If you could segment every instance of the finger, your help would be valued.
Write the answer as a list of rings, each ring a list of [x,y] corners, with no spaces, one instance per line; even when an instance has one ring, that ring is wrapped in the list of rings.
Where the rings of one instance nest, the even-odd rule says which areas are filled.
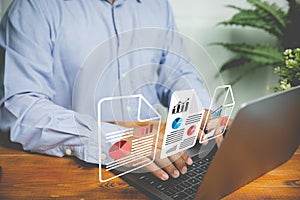
[[[186,164],[191,165],[193,164],[193,162],[189,155],[184,151],[180,152],[179,154],[182,158]],[[157,148],[157,154],[156,154],[157,156],[160,155],[161,150],[162,142],[162,137],[160,137],[159,141],[158,139],[158,144],[156,150]],[[155,147],[154,144],[153,147]],[[159,145],[160,143],[161,145]],[[176,158],[175,160],[177,160]]]
[[[180,172],[178,170],[172,163],[169,159],[170,158],[166,158],[160,159],[162,158],[156,158],[155,161],[155,163],[159,165],[162,168],[170,175],[174,178],[176,178],[180,176]]]
[[[147,157],[142,157],[144,158],[137,160],[139,161],[133,161],[123,166],[130,167],[136,167],[135,165],[139,163],[151,163],[141,168],[151,173],[156,177],[161,180],[165,181],[169,179],[169,175],[163,170],[158,167],[151,159]]]
[[[184,160],[187,165],[192,165],[193,164],[193,160],[191,158],[186,152],[187,151],[183,151],[181,155],[181,156]]]
[[[169,158],[174,164],[177,169],[183,174],[185,174],[187,171],[186,161],[183,158],[180,153],[177,153],[169,157]]]
[[[156,154],[154,162],[158,165],[163,169],[170,175],[174,178],[177,178],[180,174],[180,172],[178,170],[172,163],[169,159],[170,158],[160,158],[161,150],[159,147],[156,150]]]
[[[153,161],[152,163],[142,168],[145,170],[150,172],[156,177],[159,179],[163,180],[164,181],[165,181],[169,179],[169,175],[163,170],[158,167]],[[149,160],[150,162],[150,159]]]

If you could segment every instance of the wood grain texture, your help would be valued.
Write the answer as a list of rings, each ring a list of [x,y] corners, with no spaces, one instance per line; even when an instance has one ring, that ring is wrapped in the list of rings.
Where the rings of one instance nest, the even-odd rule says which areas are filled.
[[[269,200],[273,199],[280,200],[278,199],[287,200],[300,200],[300,145],[297,150],[291,159],[287,162],[273,170],[267,173],[263,176],[255,180],[249,184],[239,189],[233,193],[224,198],[224,200],[239,199],[252,199]]]
[[[68,199],[72,200],[107,199],[147,199],[147,197],[129,185],[119,178],[113,180],[106,183],[100,183],[98,180],[98,166],[94,165],[85,164],[75,159],[69,157],[59,158],[22,151],[20,145],[13,144],[8,141],[6,134],[0,133],[0,165],[2,168],[2,172],[0,180],[0,200],[21,199]],[[249,184],[243,187],[223,199],[229,200],[234,199],[287,199],[300,200],[300,146],[297,151],[291,159],[286,163]]]

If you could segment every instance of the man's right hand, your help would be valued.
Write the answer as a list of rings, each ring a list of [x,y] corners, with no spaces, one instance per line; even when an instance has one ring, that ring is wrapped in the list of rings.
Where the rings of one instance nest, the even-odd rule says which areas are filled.
[[[190,156],[184,151],[175,154],[166,158],[160,158],[161,151],[163,140],[163,134],[160,134],[156,151],[156,155],[154,159],[154,162],[144,167],[144,169],[152,173],[153,175],[162,180],[168,180],[170,176],[174,178],[178,178],[181,174],[185,174],[187,171],[187,166],[193,164],[193,162]]]
[[[187,171],[187,166],[193,164],[193,162],[189,155],[184,151],[175,154],[166,158],[160,158],[161,151],[163,140],[163,134],[160,134],[158,138],[158,143],[157,145],[155,157],[146,157],[142,158],[143,160],[139,159],[138,161],[139,163],[144,161],[145,163],[150,162],[151,162],[150,164],[143,167],[143,169],[150,172],[156,177],[161,180],[165,181],[169,179],[170,177],[174,178],[178,178],[181,174],[185,174]],[[129,167],[133,166],[136,162],[132,162],[125,166]],[[155,148],[155,145],[153,145],[153,152]],[[152,163],[151,161],[154,159]]]

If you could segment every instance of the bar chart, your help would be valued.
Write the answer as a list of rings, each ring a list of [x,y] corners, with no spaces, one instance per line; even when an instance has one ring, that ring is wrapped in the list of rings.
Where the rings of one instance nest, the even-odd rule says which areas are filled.
[[[179,101],[173,108],[172,110],[172,114],[178,114],[176,113],[186,112],[188,110],[189,102],[190,99],[188,97],[187,100],[183,102]]]

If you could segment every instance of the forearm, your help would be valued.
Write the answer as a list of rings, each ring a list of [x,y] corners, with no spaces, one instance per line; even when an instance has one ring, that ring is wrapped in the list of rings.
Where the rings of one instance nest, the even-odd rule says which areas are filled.
[[[53,103],[48,99],[41,95],[31,94],[19,94],[5,101],[0,113],[3,120],[1,122],[1,127],[7,126],[10,128],[11,136],[11,140],[22,144],[24,149],[32,151],[61,157],[65,155],[73,155],[84,161],[92,163],[98,163],[98,129],[96,120],[87,115],[81,115],[71,110],[64,108]],[[105,129],[112,129],[116,128],[114,125],[103,123],[102,128]],[[106,152],[108,144],[102,144],[102,152]]]

